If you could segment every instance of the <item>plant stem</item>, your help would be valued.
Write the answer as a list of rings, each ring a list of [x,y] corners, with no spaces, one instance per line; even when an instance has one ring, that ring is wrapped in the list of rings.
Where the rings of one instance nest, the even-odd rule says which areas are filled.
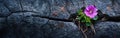
[[[84,31],[85,32],[87,32],[88,28],[86,27]]]
[[[78,24],[78,26],[82,32],[85,38],[87,38],[87,36],[84,32],[80,25],[80,21]]]
[[[93,24],[90,26],[94,33],[95,35],[96,33],[95,28],[94,28]]]

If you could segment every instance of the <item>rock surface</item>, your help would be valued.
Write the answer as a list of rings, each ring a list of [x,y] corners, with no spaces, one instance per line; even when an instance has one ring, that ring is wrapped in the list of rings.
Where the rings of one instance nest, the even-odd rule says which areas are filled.
[[[120,22],[112,22],[106,21],[108,22],[100,22],[96,24],[95,28],[97,32],[95,36],[93,37],[98,38],[120,38],[119,34],[120,36],[120,29],[119,31],[120,27]]]
[[[111,17],[113,17],[120,16],[120,1],[118,0],[0,0],[0,38],[82,38],[84,37],[82,33],[79,30],[77,26],[74,22],[63,21],[57,20],[51,20],[55,18],[56,19],[61,19],[65,20],[69,18],[71,14],[72,14],[76,13],[79,9],[83,7],[91,4],[95,5],[98,9],[102,11],[102,13],[109,15]],[[99,22],[95,24],[95,28],[97,32],[95,36],[94,34],[94,38],[120,38],[120,29],[119,31],[120,27],[120,23],[118,22],[111,22],[107,21],[109,22]],[[53,18],[51,19],[48,18]]]

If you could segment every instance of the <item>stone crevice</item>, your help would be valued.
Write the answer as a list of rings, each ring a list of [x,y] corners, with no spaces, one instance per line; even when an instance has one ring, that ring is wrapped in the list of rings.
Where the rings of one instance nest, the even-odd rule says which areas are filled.
[[[45,16],[35,15],[31,15],[34,17],[46,18],[46,19],[58,21],[70,22],[74,22],[72,20],[66,19],[62,19],[54,18]]]
[[[63,19],[55,18],[47,16],[43,16],[34,14],[32,14],[33,17],[37,17],[44,18],[51,20],[61,21],[68,22],[73,22],[73,20],[67,19]],[[107,15],[108,16],[102,16],[105,17],[107,20],[104,21],[111,21],[116,22],[120,22],[120,16],[111,17]],[[40,12],[31,11],[27,11],[23,10],[25,11],[21,11],[11,12],[11,14],[9,16],[14,13],[21,13],[30,12],[34,13],[38,13]],[[70,16],[71,16],[71,15],[70,14]]]

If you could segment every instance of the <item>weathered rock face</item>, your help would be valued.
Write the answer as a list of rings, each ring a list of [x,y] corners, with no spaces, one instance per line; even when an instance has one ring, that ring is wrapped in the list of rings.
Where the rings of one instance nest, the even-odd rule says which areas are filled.
[[[67,20],[70,16],[72,14],[76,13],[80,8],[91,4],[95,5],[98,9],[102,11],[102,13],[109,15],[111,17],[113,17],[120,16],[120,6],[119,8],[120,4],[120,1],[118,0],[0,0],[0,38],[83,38],[83,36],[81,32],[81,30],[80,32],[77,26],[74,22],[67,21],[55,20],[53,19],[58,19]],[[118,22],[111,22],[107,21],[109,22],[97,22],[99,23],[95,24],[95,28],[97,32],[95,36],[94,34],[94,38],[120,38],[120,30],[119,32],[120,27],[120,23]],[[118,21],[120,21],[119,19]]]
[[[120,38],[119,34],[120,36],[120,29],[119,31],[120,27],[120,22],[100,22],[96,24],[95,28],[97,32],[95,36],[93,37],[98,38]]]

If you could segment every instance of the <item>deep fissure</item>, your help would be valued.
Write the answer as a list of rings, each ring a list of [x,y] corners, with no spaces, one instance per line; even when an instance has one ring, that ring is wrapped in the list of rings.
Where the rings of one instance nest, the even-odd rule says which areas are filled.
[[[69,18],[70,19],[63,19],[55,18],[47,16],[35,15],[34,14],[31,16],[36,17],[45,18],[51,20],[61,21],[68,22],[74,22],[72,21],[76,18],[77,14],[71,14]],[[120,16],[116,16],[112,17],[108,16],[109,15],[99,13],[99,20],[100,20],[104,17],[108,20],[103,20],[106,21],[119,22],[120,22]],[[37,13],[39,12],[31,11],[18,11],[14,12],[11,12],[10,16],[12,13],[15,13],[26,12],[30,12]],[[100,12],[102,11],[97,11]]]
[[[35,15],[31,15],[34,17],[46,18],[46,19],[58,21],[70,22],[74,21],[72,20],[66,19],[62,19],[54,18],[45,16]]]

